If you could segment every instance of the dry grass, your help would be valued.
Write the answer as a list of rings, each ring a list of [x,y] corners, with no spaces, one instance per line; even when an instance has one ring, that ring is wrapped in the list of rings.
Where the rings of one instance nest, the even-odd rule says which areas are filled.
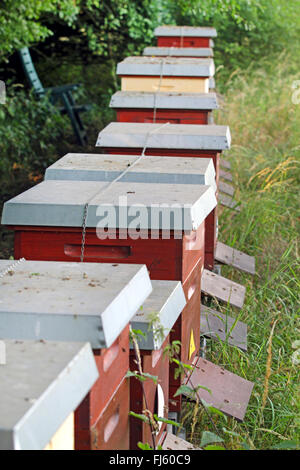
[[[220,430],[224,427],[235,435],[223,434],[228,448],[269,449],[290,441],[299,442],[299,366],[292,364],[293,342],[300,339],[299,314],[299,295],[300,291],[298,250],[299,230],[299,173],[300,151],[299,140],[300,118],[300,105],[292,104],[293,82],[299,79],[297,50],[263,63],[257,71],[236,72],[227,85],[223,108],[219,111],[216,120],[218,124],[230,124],[233,141],[232,147],[225,157],[231,161],[236,191],[235,198],[243,204],[243,210],[233,218],[229,210],[222,212],[220,223],[220,239],[228,244],[256,257],[257,273],[254,278],[228,267],[223,268],[223,274],[247,287],[247,295],[240,319],[248,324],[248,352],[244,353],[235,348],[211,343],[208,358],[247,379],[255,384],[244,422],[240,424],[229,418],[217,418],[217,424]],[[194,433],[193,444],[199,444],[203,430],[211,430],[208,422],[203,415],[199,415],[197,429]],[[230,311],[231,315],[235,316],[237,312]]]

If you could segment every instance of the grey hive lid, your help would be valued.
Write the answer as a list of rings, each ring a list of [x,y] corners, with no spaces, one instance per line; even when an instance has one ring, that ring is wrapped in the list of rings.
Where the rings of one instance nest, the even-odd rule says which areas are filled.
[[[173,109],[196,110],[212,110],[218,108],[217,94],[213,93],[162,93],[142,92],[122,91],[118,91],[111,97],[110,107],[115,108],[147,108],[152,109],[155,107],[158,109]]]
[[[146,144],[147,148],[203,150],[211,150],[222,151],[230,148],[231,140],[230,130],[228,126],[208,125],[193,125],[169,124],[127,123],[112,122],[99,133],[96,145],[97,147],[112,148],[143,148]]]
[[[149,183],[145,189],[145,183],[126,183],[118,182],[111,185],[103,192],[103,188],[109,185],[108,183],[85,181],[63,181],[47,180],[5,203],[2,218],[2,224],[25,226],[82,227],[88,192],[91,196],[86,223],[86,227],[99,228],[104,227],[124,229],[133,228],[133,224],[138,222],[141,230],[170,230],[189,231],[197,229],[202,222],[217,204],[214,191],[210,186],[198,185],[181,185]]]
[[[168,58],[137,56],[132,56],[125,59],[117,65],[117,75],[126,76],[161,76],[168,77],[172,76],[179,77],[209,77],[213,76],[215,72],[215,68],[213,59],[187,58]]]
[[[208,57],[213,57],[214,55],[212,47],[206,48],[199,48],[177,47],[146,47],[143,52],[144,57],[145,56],[178,57],[197,57],[201,58]]]
[[[140,157],[136,156],[129,156],[105,154],[67,154],[47,169],[45,175],[46,180],[98,181],[111,181],[120,176],[123,171],[128,171],[121,177],[120,182],[155,183],[172,184],[202,184],[212,186],[216,191],[215,172],[213,162],[211,158],[195,158],[146,156],[139,160],[130,170],[130,166]]]
[[[131,321],[131,328],[144,332],[145,336],[137,336],[139,347],[143,350],[156,350],[160,349],[181,313],[186,305],[186,301],[181,282],[175,281],[152,281],[153,291],[147,299],[140,310],[136,314]]]
[[[163,25],[165,26],[160,26],[155,29],[154,33],[156,37],[162,36],[189,37],[208,37],[210,38],[217,37],[217,32],[215,28],[211,27],[203,27],[183,26],[167,25]]]
[[[84,398],[98,378],[98,372],[90,345],[86,343],[65,343],[53,342],[5,340],[6,358],[6,364],[0,366],[0,450],[43,450],[56,432],[70,414],[74,411]]]
[[[214,76],[213,78],[212,76],[209,80],[209,88],[210,90],[214,90],[216,88],[216,84]]]
[[[90,342],[94,349],[109,347],[117,338],[143,303],[152,290],[151,282],[146,267],[142,265],[122,264],[118,265],[93,263],[47,262],[41,261],[24,261],[10,273],[0,279],[0,338],[35,340]],[[12,265],[13,261],[0,261],[0,273]]]

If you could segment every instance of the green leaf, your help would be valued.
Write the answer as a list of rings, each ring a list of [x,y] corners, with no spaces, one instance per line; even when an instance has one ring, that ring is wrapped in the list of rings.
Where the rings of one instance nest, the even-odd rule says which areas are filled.
[[[142,376],[146,378],[144,379],[151,379],[156,385],[158,382],[158,376],[155,376],[148,373],[145,373],[143,372]]]
[[[220,446],[213,445],[209,445],[205,447],[204,450],[225,450],[225,448]]]
[[[142,414],[138,414],[132,411],[131,412],[130,410],[129,415],[134,417],[148,424],[149,423],[149,419],[144,415]]]
[[[190,387],[186,385],[181,385],[177,390],[174,395],[174,397],[176,397],[180,395],[191,396],[193,397],[195,393],[195,391]]]
[[[176,422],[172,420],[157,416],[155,413],[154,415],[153,415],[156,421],[162,422],[168,424],[173,425],[177,427],[181,427],[181,424]]]
[[[222,429],[224,433],[230,435],[234,437],[240,437],[240,435],[239,434],[232,431],[230,431],[223,427]]]
[[[153,448],[147,443],[138,442],[138,444],[137,444],[140,449],[143,450],[153,450]]]
[[[132,333],[137,336],[143,336],[141,337],[146,338],[146,334],[140,330],[132,329]]]

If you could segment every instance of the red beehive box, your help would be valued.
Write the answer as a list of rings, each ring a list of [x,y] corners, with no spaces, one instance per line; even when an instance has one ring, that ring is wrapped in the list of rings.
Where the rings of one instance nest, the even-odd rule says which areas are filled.
[[[3,285],[8,301],[2,301],[0,315],[0,333],[2,337],[24,340],[32,339],[37,340],[76,342],[89,342],[93,350],[99,377],[85,398],[75,412],[75,449],[129,449],[129,382],[125,377],[129,367],[129,322],[151,292],[152,286],[145,266],[90,263],[70,263],[35,261],[25,261],[13,271],[13,276],[8,276]]]
[[[180,184],[200,184],[212,186],[216,192],[215,172],[212,159],[208,158],[199,159],[168,157],[154,157],[148,156],[136,163],[137,157],[133,156],[94,154],[69,154],[59,160],[46,170],[45,179],[84,181],[103,181],[112,182],[117,176],[123,182],[157,183]],[[210,215],[206,218],[205,223],[206,238],[205,245],[205,251],[210,258],[213,250],[210,244],[214,244],[215,216],[216,211],[212,211],[214,216],[211,221]],[[212,229],[209,224],[214,224]],[[126,171],[121,178],[121,174]]]
[[[208,47],[213,47],[213,43],[212,38],[218,37],[215,28],[209,27],[200,27],[180,26],[167,25],[155,28],[155,35],[157,38],[157,45],[160,47],[193,47],[197,48]]]
[[[138,344],[138,352],[132,343],[131,345],[130,368],[132,372],[141,373],[138,364],[138,354],[140,354],[142,372],[157,378],[155,379],[148,379],[144,382],[140,382],[136,377],[130,377],[130,410],[135,413],[142,414],[143,410],[147,409],[161,418],[168,419],[169,399],[169,357],[164,353],[166,347],[169,343],[169,333],[180,320],[181,312],[185,310],[186,300],[181,283],[174,281],[152,281],[153,290],[141,309],[130,322],[134,331],[141,331],[144,336],[136,336]],[[165,423],[159,422],[156,431],[152,438],[151,426],[135,417],[130,417],[130,449],[137,449],[137,442],[147,443],[156,447],[159,442],[166,428]],[[191,325],[199,323],[201,317],[191,315]],[[190,338],[184,337],[187,342]],[[200,306],[199,302],[198,311]]]
[[[218,188],[219,178],[220,153],[224,150],[230,148],[231,139],[229,127],[225,126],[189,125],[165,124],[125,123],[111,123],[103,130],[99,134],[96,146],[102,148],[104,153],[131,155],[141,155],[144,149],[144,155],[204,158],[212,158],[214,163],[216,174],[216,183]],[[213,269],[214,265],[214,256],[217,240],[217,211],[215,210],[209,217],[208,222],[211,227],[206,229],[206,258],[205,262],[208,269]]]
[[[86,225],[84,259],[91,262],[117,262],[121,263],[146,264],[152,279],[185,281],[200,258],[204,261],[204,224],[206,218],[216,206],[214,191],[210,186],[192,185],[148,184],[146,192],[144,183],[126,183],[118,182],[107,188],[107,183],[86,181],[53,181],[47,180],[4,204],[2,222],[15,231],[15,258],[23,257],[30,259],[68,261],[77,261],[81,259],[83,232]]]
[[[133,92],[119,91],[113,95],[110,103],[110,107],[116,110],[118,122],[164,123],[167,122],[174,124],[208,124],[212,111],[218,108],[216,93],[162,93],[140,92]]]

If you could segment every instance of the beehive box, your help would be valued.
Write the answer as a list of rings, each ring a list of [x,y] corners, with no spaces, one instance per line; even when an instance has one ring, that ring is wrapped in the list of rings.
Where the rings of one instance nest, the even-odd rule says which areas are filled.
[[[209,78],[214,76],[215,68],[213,59],[173,58],[148,57],[142,56],[135,56],[133,57],[128,57],[118,64],[117,69],[117,75],[121,77],[121,91],[165,92],[194,93],[209,93]]]
[[[114,154],[141,155],[144,150],[144,155],[161,156],[168,156],[202,158],[212,158],[214,163],[216,174],[216,183],[218,188],[219,178],[220,153],[230,147],[231,140],[230,131],[227,126],[188,125],[164,124],[127,123],[112,123],[99,133],[96,146],[101,147],[103,151]],[[206,230],[206,267],[213,270],[214,264],[214,256],[217,240],[217,212],[216,210],[209,215],[207,224],[211,227]]]
[[[211,186],[216,191],[215,174],[212,159],[179,158],[175,157],[154,157],[148,156],[139,160],[136,156],[128,156],[104,154],[67,154],[46,170],[45,179],[73,180],[82,181],[104,181],[111,182],[117,178],[123,182],[186,184],[202,184]],[[251,257],[218,241],[214,255],[216,260],[233,266],[244,271],[253,273],[254,263]],[[205,253],[209,260],[211,258],[210,247],[214,242],[214,233],[211,227],[211,216],[205,219],[206,236],[205,241]],[[217,278],[221,289],[224,293],[224,298],[228,299],[229,291],[228,286],[223,283],[221,278]],[[210,295],[216,294],[218,289],[214,288]],[[236,285],[231,287],[235,289]]]
[[[21,341],[4,339],[3,342],[5,346],[6,358],[5,363],[0,366],[0,450],[74,450],[74,412],[92,387],[99,375],[89,343],[30,341]]]
[[[157,45],[160,47],[193,47],[197,48],[202,47],[214,47],[213,38],[217,37],[217,32],[215,28],[209,27],[202,27],[180,26],[167,25],[163,26],[160,26],[155,29],[155,35],[157,38]]]
[[[195,157],[196,158],[212,158],[215,166],[217,185],[219,178],[219,157],[222,152],[230,148],[231,142],[230,130],[228,126],[206,125],[186,125],[168,124],[126,123],[112,122],[99,133],[96,146],[101,148],[105,152],[116,154],[135,155],[140,155],[145,147],[145,155],[160,156]]]
[[[116,110],[118,122],[162,123],[168,122],[174,124],[208,124],[210,116],[212,111],[218,108],[217,97],[215,93],[171,93],[133,92],[119,91],[113,95],[110,103],[110,107]]]
[[[142,383],[135,377],[131,377],[130,392],[130,410],[141,415],[145,409],[162,418],[168,419],[169,391],[169,358],[164,353],[166,347],[169,343],[169,335],[174,326],[180,319],[182,311],[186,310],[186,300],[181,283],[176,281],[153,281],[153,290],[141,309],[131,321],[131,326],[134,330],[143,332],[144,336],[137,336],[138,349],[131,343],[131,354],[130,367],[132,372],[139,371],[136,361],[140,353],[142,372],[157,378],[154,380],[150,378]],[[153,437],[157,446],[166,428],[165,423],[159,422],[152,439],[151,426],[135,417],[131,417],[130,431],[131,449],[137,449],[137,442],[153,444]],[[191,310],[192,324],[196,326],[200,321],[200,317],[193,316]],[[190,338],[184,337],[187,342]]]
[[[144,183],[125,183],[119,182],[109,186],[104,182],[78,181],[57,181],[47,180],[5,203],[1,222],[15,231],[15,257],[40,260],[75,261],[81,260],[83,225],[86,225],[86,230],[84,260],[92,262],[146,263],[152,279],[165,280],[180,280],[184,282],[200,258],[204,264],[204,226],[206,218],[216,206],[214,190],[209,186],[193,185],[148,184],[146,192]],[[87,208],[86,224],[84,214]]]
[[[89,341],[93,349],[95,359],[100,376],[75,413],[75,449],[126,449],[129,445],[129,424],[128,420],[129,402],[129,392],[128,383],[124,379],[129,366],[129,322],[152,290],[151,283],[145,266],[108,264],[74,263],[24,261],[15,268],[10,268],[12,261],[0,261],[0,272],[6,269],[7,274],[3,277],[0,288],[2,302],[0,308],[0,337],[22,340],[59,341],[69,342],[80,341]],[[110,420],[113,409],[120,400],[124,401],[118,417],[118,427],[111,430]],[[101,436],[101,431],[105,432],[106,424],[110,430],[109,439]]]
[[[211,186],[216,192],[215,172],[212,159],[205,158],[201,159],[168,157],[155,157],[147,156],[135,164],[137,156],[128,156],[104,154],[69,154],[59,160],[46,170],[45,179],[52,179],[86,181],[112,181],[117,178],[126,170],[127,172],[121,177],[120,181],[125,182],[154,183],[181,184],[202,184]],[[216,223],[215,219],[216,215],[215,209],[213,212],[214,217],[209,216],[205,220],[206,239],[205,240],[205,251],[208,257],[211,257],[211,247],[215,242],[214,230]],[[213,227],[209,226],[213,223]]]

